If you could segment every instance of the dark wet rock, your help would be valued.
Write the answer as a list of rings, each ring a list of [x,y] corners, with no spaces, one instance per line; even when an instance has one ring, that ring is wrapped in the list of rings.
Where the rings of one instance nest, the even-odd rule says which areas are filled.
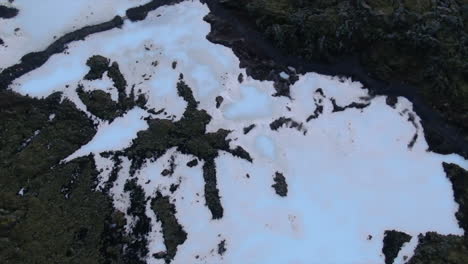
[[[219,108],[223,102],[224,100],[225,99],[221,96],[217,96],[215,99],[216,103],[216,108]]]
[[[385,257],[385,263],[388,264],[392,264],[397,256],[403,245],[411,240],[411,236],[403,232],[401,232],[393,230],[388,230],[384,232],[383,246],[382,251]]]
[[[89,72],[85,75],[84,79],[89,80],[95,80],[100,79],[102,78],[104,73],[109,70],[109,68],[110,60],[107,58],[100,55],[94,55],[87,60],[86,65],[90,68]]]
[[[162,6],[175,4],[180,2],[183,0],[153,0],[148,3],[132,8],[131,8],[126,11],[126,15],[132,22],[144,20],[147,16],[149,12],[154,10]]]
[[[386,99],[386,104],[392,107],[393,108],[395,108],[397,103],[398,103],[398,97],[394,96],[387,96]]]
[[[412,149],[416,142],[418,138],[418,134],[416,133],[415,133],[412,138],[410,142],[409,142],[407,146],[409,148],[407,149]]]
[[[223,254],[227,251],[226,246],[226,240],[222,240],[218,245],[218,247],[217,251],[220,256],[225,255]]]
[[[243,128],[243,131],[244,135],[248,134],[251,130],[255,128],[257,126],[254,124],[252,124],[248,126]]]
[[[233,156],[238,157],[247,161],[252,162],[253,162],[253,160],[250,155],[246,150],[239,146],[238,146],[234,149],[227,150],[227,152],[228,152],[233,155]]]
[[[164,169],[161,173],[162,176],[172,176],[174,173],[176,167],[175,160],[175,156],[171,156],[170,160],[169,161],[169,167],[168,169]]]
[[[467,171],[455,164],[443,163],[443,167],[446,174],[448,178],[451,182],[455,200],[459,206],[458,212],[455,214],[460,226],[464,229],[466,235],[468,235],[468,171]]]
[[[241,72],[238,76],[238,81],[239,83],[243,83],[244,79],[244,77],[242,73]]]
[[[306,133],[306,129],[303,126],[303,124],[296,121],[291,118],[281,117],[272,122],[270,125],[271,130],[276,131],[277,131],[282,127],[293,128],[298,130],[299,131]]]
[[[174,193],[176,190],[177,192],[177,190],[180,186],[180,184],[171,184],[169,189],[171,193]]]
[[[134,175],[137,170],[139,170],[146,160],[151,159],[156,160],[166,153],[169,148],[176,147],[179,152],[183,154],[193,155],[199,159],[205,161],[204,170],[205,190],[208,195],[205,195],[207,205],[212,213],[214,219],[222,217],[222,209],[216,184],[216,173],[214,161],[220,150],[228,152],[235,156],[251,161],[251,157],[245,150],[240,147],[231,149],[229,145],[230,141],[226,139],[230,131],[222,129],[211,133],[206,133],[206,128],[212,117],[204,110],[197,110],[198,104],[193,95],[191,88],[181,80],[177,85],[178,94],[187,102],[187,107],[181,119],[175,122],[167,119],[148,119],[149,128],[147,130],[138,132],[137,138],[133,140],[132,145],[124,151],[125,155],[131,160],[130,174]]]
[[[187,234],[179,223],[176,217],[176,210],[175,206],[170,201],[170,197],[166,196],[162,196],[161,192],[157,192],[156,197],[152,200],[151,205],[152,210],[156,213],[157,220],[161,222],[163,236],[164,238],[164,243],[166,247],[166,252],[160,257],[164,258],[166,263],[170,263],[176,255],[177,251],[177,247],[185,242],[187,238]]]
[[[218,187],[217,189],[216,168],[215,163],[213,159],[207,160],[203,166],[203,175],[205,182],[204,192],[206,204],[212,215],[212,219],[218,219],[223,218],[224,210],[221,204],[219,192]]]
[[[306,120],[306,122],[309,122],[310,120],[318,118],[323,112],[323,106],[321,105],[316,104],[316,109],[315,109],[313,114],[309,116]]]
[[[340,112],[344,111],[349,108],[362,109],[363,109],[370,105],[370,103],[360,103],[352,102],[352,103],[348,105],[343,107],[336,104],[336,100],[333,98],[329,99],[331,100],[333,107],[332,113],[333,112]]]
[[[194,159],[190,161],[186,164],[188,167],[193,167],[198,165],[198,160],[196,159]]]
[[[0,38],[0,45],[4,45],[4,43],[3,39]]]
[[[0,5],[0,18],[7,19],[14,18],[19,12],[19,10],[13,7],[3,6],[5,5]]]
[[[274,182],[275,182],[272,186],[274,189],[277,195],[278,195],[282,197],[286,197],[288,192],[288,186],[286,182],[286,179],[282,173],[276,172],[274,178]]]
[[[177,61],[173,61],[172,64],[172,69],[176,69],[177,65]]]
[[[135,221],[128,235],[130,240],[125,251],[125,258],[143,263],[149,251],[148,246],[147,234],[151,231],[151,219],[146,214],[146,203],[147,199],[144,191],[141,186],[139,186],[136,179],[127,180],[124,187],[124,191],[129,193],[130,201],[130,206],[127,210],[127,214],[134,217]]]
[[[27,73],[42,66],[51,56],[65,51],[68,43],[79,40],[82,40],[89,35],[105,31],[119,27],[123,24],[123,20],[120,16],[116,16],[114,19],[97,25],[87,26],[72,32],[66,34],[55,41],[44,50],[44,51],[28,53],[21,58],[21,62],[3,70],[0,74],[0,89],[6,89],[14,80]]]
[[[465,237],[450,235],[445,236],[433,232],[429,232],[424,235],[418,235],[419,242],[416,248],[413,257],[406,263],[409,264],[463,264],[468,263],[468,244]]]

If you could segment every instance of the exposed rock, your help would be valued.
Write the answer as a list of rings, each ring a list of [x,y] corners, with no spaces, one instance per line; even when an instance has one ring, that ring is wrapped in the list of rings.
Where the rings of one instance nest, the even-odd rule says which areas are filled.
[[[462,264],[468,263],[468,248],[466,238],[452,235],[444,236],[433,232],[429,232],[424,235],[419,235],[419,243],[415,250],[413,257],[406,264]]]
[[[227,241],[223,240],[218,244],[218,249],[217,251],[220,256],[224,255],[224,254],[226,251],[226,242]]]
[[[196,159],[194,159],[190,161],[187,163],[188,168],[189,167],[193,167],[198,165],[198,160]]]
[[[223,102],[224,100],[225,99],[221,96],[217,96],[215,99],[216,103],[216,108],[219,108]]]
[[[0,5],[0,18],[7,19],[14,18],[19,12],[19,10],[13,7],[3,6],[5,5]]]
[[[403,245],[411,240],[411,236],[403,232],[401,232],[393,230],[388,230],[384,232],[383,246],[382,251],[385,257],[385,263],[388,264],[392,264],[397,256]]]
[[[248,126],[243,129],[243,131],[244,135],[248,134],[251,130],[255,128],[256,125],[254,124],[252,124]]]
[[[175,206],[170,202],[170,198],[168,196],[164,196],[159,192],[157,192],[156,197],[152,200],[151,205],[152,210],[154,211],[157,217],[157,220],[161,222],[163,236],[164,238],[164,243],[166,247],[166,251],[165,254],[160,254],[159,258],[160,257],[164,258],[166,263],[170,263],[176,255],[177,251],[177,247],[185,242],[187,238],[187,234],[179,223],[175,215],[176,211]]]
[[[110,60],[107,58],[100,55],[94,55],[87,60],[86,65],[90,68],[89,72],[85,75],[84,79],[89,80],[95,80],[100,79],[102,78],[104,73],[109,70],[109,68]]]
[[[459,206],[458,212],[456,214],[459,224],[464,230],[466,235],[468,235],[468,171],[467,171],[455,164],[451,164],[443,163],[443,167],[447,176],[451,182],[455,200]]]
[[[288,192],[288,186],[286,182],[286,180],[283,174],[278,172],[276,172],[274,178],[274,182],[275,182],[272,186],[277,194],[282,197],[286,197]]]

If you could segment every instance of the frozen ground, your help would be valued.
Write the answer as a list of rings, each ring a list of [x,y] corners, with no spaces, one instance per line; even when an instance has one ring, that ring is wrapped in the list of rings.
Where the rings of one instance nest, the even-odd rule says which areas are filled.
[[[8,0],[0,0],[0,4],[14,7],[20,10],[18,15],[11,19],[0,19],[0,37],[5,43],[5,45],[0,45],[0,70],[19,62],[20,58],[27,53],[32,52],[41,51],[44,49],[56,39],[65,34],[83,27],[104,22],[110,20],[117,15],[124,16],[125,12],[128,8],[149,2],[149,0],[101,0],[97,1],[87,0],[76,0],[72,1],[54,0],[41,0],[39,4],[31,4],[31,0],[16,0],[10,4]]]
[[[157,160],[148,160],[136,176],[147,197],[154,197],[157,191],[170,197],[177,210],[176,217],[187,234],[187,240],[179,246],[172,263],[298,263],[310,264],[383,263],[382,244],[384,231],[394,229],[413,235],[413,240],[404,247],[395,263],[403,263],[403,255],[411,256],[419,233],[434,231],[444,234],[464,234],[453,215],[459,208],[453,199],[452,188],[443,171],[442,162],[452,162],[468,170],[468,162],[457,155],[441,155],[429,152],[420,121],[408,100],[399,97],[395,107],[389,106],[383,96],[369,98],[367,89],[357,82],[313,73],[303,74],[291,88],[291,99],[271,96],[275,91],[271,82],[260,82],[248,77],[231,50],[223,46],[211,43],[205,38],[211,27],[202,19],[210,10],[198,1],[186,1],[173,6],[163,7],[150,13],[144,21],[133,23],[126,21],[123,27],[90,36],[85,40],[70,44],[67,53],[52,56],[46,64],[15,81],[11,88],[23,94],[42,97],[59,90],[86,112],[86,107],[77,96],[75,89],[80,82],[87,90],[107,87],[112,84],[107,80],[89,82],[82,80],[89,68],[84,64],[91,55],[99,54],[118,62],[130,88],[148,97],[147,109],[165,109],[166,115],[157,117],[179,120],[187,104],[177,93],[176,84],[181,73],[199,103],[198,109],[205,109],[213,118],[207,127],[210,133],[222,128],[231,130],[232,146],[241,145],[253,158],[252,164],[222,151],[216,161],[218,184],[225,216],[213,221],[204,199],[203,161],[192,167],[185,165],[195,157],[179,154],[174,147]],[[155,115],[137,107],[111,123],[92,116],[100,128],[95,138],[66,160],[94,152],[98,169],[104,169],[100,179],[105,182],[114,162],[98,154],[105,151],[124,149],[147,125],[143,118]],[[148,263],[164,263],[161,259],[152,258],[152,254],[165,250],[161,226],[150,207],[148,198],[147,213],[154,227],[148,235],[149,245]],[[123,160],[122,169],[110,193],[117,208],[125,212],[130,202],[122,187],[129,177],[129,160]],[[278,196],[272,187],[276,171],[284,174],[288,187],[287,197]],[[273,131],[269,124],[282,117],[289,118],[301,126],[292,128],[292,121]],[[117,8],[91,18],[95,21],[106,20],[121,11]],[[363,109],[349,108],[335,112],[333,103],[344,108],[354,102],[369,105]],[[161,171],[168,167],[172,156],[176,167],[171,177],[162,176]],[[69,25],[83,26],[87,21],[71,19]],[[224,240],[226,252],[218,253],[218,245]],[[225,98],[220,107],[216,108],[216,96]],[[244,128],[252,124],[256,126],[245,135]],[[180,184],[174,193],[169,189],[172,184]],[[37,42],[50,43],[48,35]],[[18,17],[15,23],[31,23]],[[53,29],[55,35],[68,28]],[[123,6],[137,1],[119,1]],[[238,75],[243,73],[244,81],[239,84]],[[282,72],[281,78],[290,78]]]

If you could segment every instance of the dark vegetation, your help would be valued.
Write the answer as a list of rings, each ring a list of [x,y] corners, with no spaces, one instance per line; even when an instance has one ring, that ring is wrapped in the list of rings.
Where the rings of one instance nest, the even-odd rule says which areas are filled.
[[[411,240],[411,236],[403,232],[401,232],[393,230],[388,230],[384,232],[383,246],[382,251],[385,257],[385,263],[388,264],[392,264],[397,256],[403,245]]]
[[[22,96],[10,91],[0,91],[0,246],[0,259],[5,263],[122,263],[122,252],[123,244],[118,235],[123,225],[119,213],[114,211],[109,197],[103,193],[94,191],[97,173],[92,156],[80,158],[64,164],[58,163],[88,142],[96,132],[93,123],[68,100],[60,102],[61,96],[59,92],[41,100]],[[55,113],[54,119],[49,118]]]

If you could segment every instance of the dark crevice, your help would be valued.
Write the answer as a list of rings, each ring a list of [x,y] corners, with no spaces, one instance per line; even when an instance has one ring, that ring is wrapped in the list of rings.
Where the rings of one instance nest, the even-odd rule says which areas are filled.
[[[316,104],[316,109],[315,109],[313,114],[309,116],[306,120],[306,122],[308,122],[319,117],[323,112],[323,106],[321,105]]]

